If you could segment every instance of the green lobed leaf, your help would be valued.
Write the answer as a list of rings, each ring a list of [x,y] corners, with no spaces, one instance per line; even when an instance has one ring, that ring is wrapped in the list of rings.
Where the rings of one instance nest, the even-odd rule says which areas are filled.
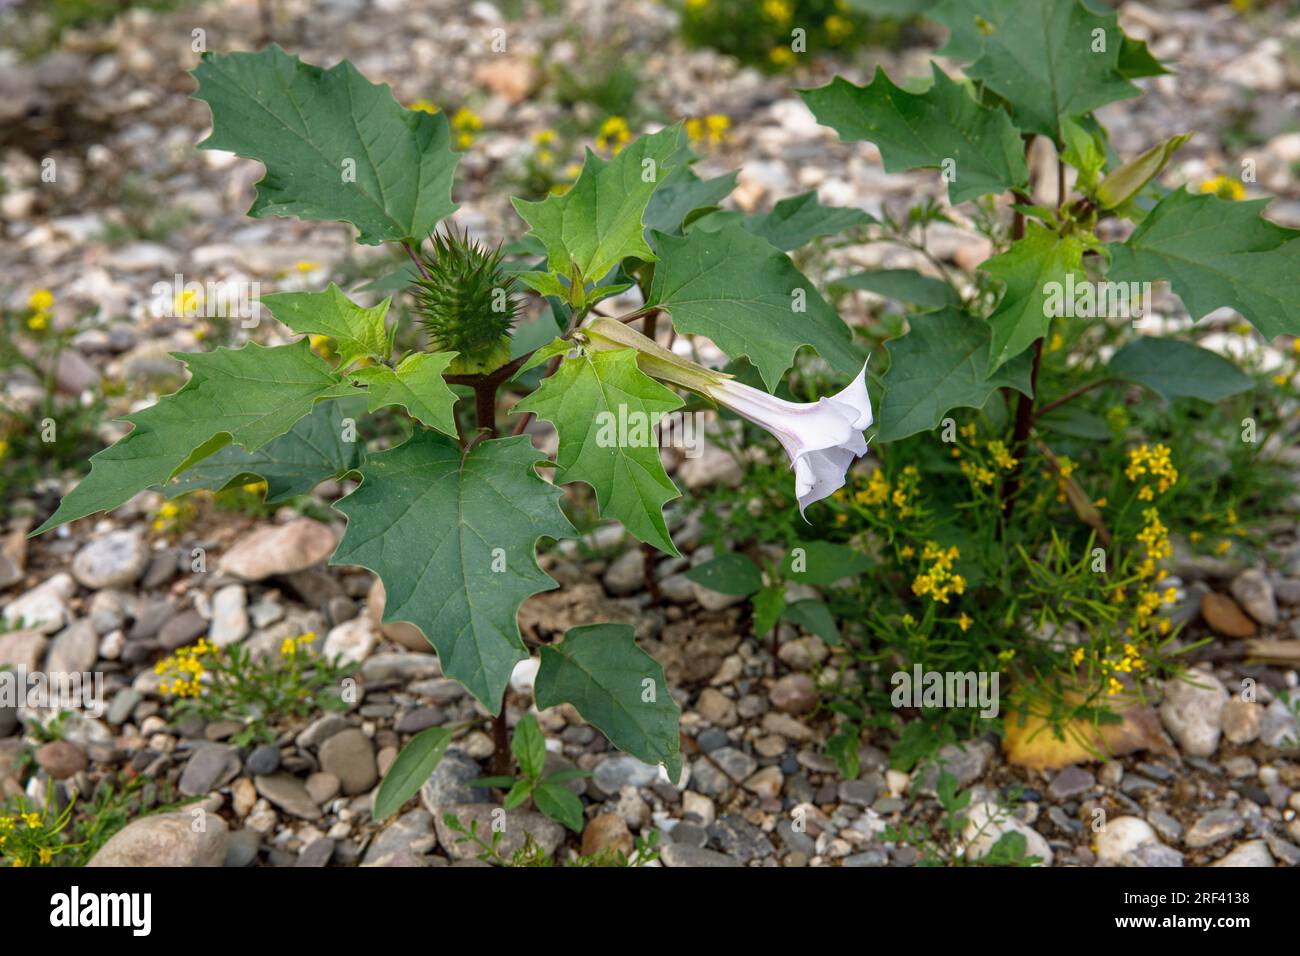
[[[1106,279],[1117,283],[1168,280],[1195,320],[1223,306],[1240,311],[1267,339],[1282,334],[1300,334],[1300,287],[1294,279],[1300,272],[1300,231],[1284,228],[1260,217],[1269,200],[1233,202],[1210,194],[1191,194],[1184,187],[1161,200],[1125,242],[1106,246],[1112,260]]]
[[[654,192],[646,208],[643,221],[647,228],[679,236],[687,217],[697,210],[716,206],[734,190],[739,171],[734,171],[703,181],[687,164],[672,169],[659,187]]]
[[[986,323],[951,309],[911,316],[908,334],[887,344],[892,363],[882,379],[886,390],[880,408],[878,439],[891,442],[936,427],[950,410],[957,407],[982,407],[994,390],[1007,386],[1027,395],[1031,394],[1029,354],[1010,361],[991,376],[988,372],[991,329]]]
[[[654,241],[661,257],[655,269],[648,304],[668,311],[679,334],[705,334],[733,359],[746,355],[759,371],[769,392],[776,387],[800,346],[811,345],[833,368],[844,374],[857,374],[862,361],[852,344],[851,331],[786,255],[734,222],[715,232],[691,230],[682,238],[655,232]]]
[[[981,81],[1007,101],[1012,118],[1021,131],[1039,133],[1061,143],[1059,123],[1062,116],[1080,116],[1104,104],[1137,96],[1141,91],[1120,72],[1118,65],[1124,38],[1114,12],[1102,14],[1090,10],[1078,0],[1015,0],[992,5],[997,11],[994,27],[984,38],[981,55],[966,72],[970,78]]]
[[[443,379],[443,372],[456,356],[455,352],[415,352],[405,357],[395,369],[384,365],[367,367],[351,373],[351,379],[367,386],[368,408],[372,412],[386,406],[400,406],[422,423],[452,437],[457,435],[454,408],[457,397]]]
[[[270,309],[273,316],[296,333],[326,335],[336,342],[340,370],[347,368],[359,359],[368,357],[383,361],[390,356],[392,335],[385,329],[385,317],[392,298],[387,298],[377,306],[366,308],[353,303],[333,282],[324,291],[276,293],[262,296],[260,301]]]
[[[762,574],[752,560],[742,554],[732,552],[721,555],[689,569],[685,574],[688,579],[708,589],[733,596],[748,596],[763,588]]]
[[[521,771],[525,776],[534,780],[539,779],[543,772],[546,754],[545,739],[535,716],[531,714],[524,714],[516,725],[510,748],[519,764]]]
[[[1125,345],[1109,360],[1108,371],[1111,375],[1143,385],[1168,400],[1187,396],[1212,403],[1250,389],[1254,381],[1227,358],[1192,343],[1170,338],[1143,336]]]
[[[668,175],[668,160],[676,150],[680,130],[677,124],[654,134],[640,136],[607,162],[588,149],[582,172],[568,192],[536,202],[512,199],[516,210],[546,247],[549,270],[568,276],[575,265],[583,279],[597,281],[627,256],[653,262],[655,256],[643,237],[644,216],[651,196]]]
[[[349,394],[352,386],[312,352],[306,339],[290,345],[265,348],[252,342],[237,350],[221,347],[210,353],[172,354],[187,364],[191,377],[179,391],[124,419],[133,425],[132,432],[91,458],[91,471],[62,501],[58,509],[33,535],[98,511],[111,510],[146,488],[162,485],[183,469],[233,442],[252,452],[288,431],[312,410],[316,402]]]
[[[989,355],[989,372],[993,371],[1031,346],[1033,342],[1046,334],[1052,318],[1049,301],[1054,296],[1051,284],[1056,283],[1056,295],[1063,294],[1068,274],[1073,273],[1079,279],[1087,278],[1082,272],[1083,244],[1076,236],[1059,237],[1051,230],[1030,220],[1023,238],[1015,241],[1007,251],[982,263],[980,268],[1005,284],[1005,291],[997,307],[987,320],[992,328],[992,342]]]
[[[945,161],[951,161],[952,177],[947,185],[952,204],[989,194],[1027,187],[1028,175],[1020,134],[1003,110],[981,106],[963,87],[932,63],[933,85],[923,94],[910,93],[895,85],[879,66],[871,83],[861,88],[838,76],[828,86],[799,92],[820,123],[836,130],[843,141],[866,140],[877,144],[887,173],[919,168],[943,168]]]
[[[901,302],[918,306],[924,309],[932,309],[958,305],[959,301],[956,293],[948,283],[909,269],[885,269],[853,274],[835,279],[830,283],[833,289],[837,288],[869,291]]]
[[[439,727],[430,727],[414,736],[403,748],[382,780],[374,799],[372,814],[374,820],[381,821],[392,815],[409,799],[414,796],[436,768],[444,755],[452,738],[452,731]]]
[[[784,589],[780,585],[765,586],[753,596],[753,624],[754,634],[761,636],[769,634],[776,625],[786,608]]]
[[[189,467],[163,486],[162,490],[169,499],[199,489],[219,491],[241,476],[254,475],[267,481],[266,503],[273,504],[309,492],[324,480],[341,476],[358,467],[364,458],[364,448],[359,440],[345,441],[345,405],[354,404],[350,398],[320,402],[287,433],[252,453],[237,445],[229,445]]]
[[[815,190],[777,201],[772,211],[748,215],[743,219],[745,228],[783,252],[788,252],[799,248],[815,239],[832,236],[852,227],[871,225],[879,221],[861,209],[823,206],[819,201]]]
[[[534,547],[539,537],[567,537],[575,532],[557,505],[562,493],[536,475],[533,465],[543,459],[524,436],[482,441],[465,457],[457,443],[432,431],[419,431],[408,441],[394,450],[371,455],[361,470],[363,481],[359,488],[334,506],[349,518],[346,532],[330,562],[337,565],[360,565],[379,573],[387,594],[383,622],[407,621],[418,627],[437,649],[444,673],[462,683],[492,714],[500,711],[502,695],[515,664],[528,656],[517,626],[518,606],[530,595],[555,588],[555,582],[538,567]]]
[[[515,411],[532,411],[555,424],[559,437],[556,480],[561,483],[584,481],[594,489],[602,516],[618,519],[631,534],[669,554],[677,556],[662,513],[664,504],[681,494],[663,468],[654,425],[659,416],[683,406],[678,395],[639,370],[635,349],[595,351],[575,350],[538,389],[515,405]],[[571,347],[560,341],[534,355],[534,364]]]
[[[838,624],[826,604],[814,599],[805,599],[791,603],[786,607],[782,617],[809,633],[820,637],[829,644],[836,646],[841,642]]]
[[[782,575],[787,580],[815,586],[829,585],[844,578],[857,575],[875,566],[875,562],[868,556],[849,546],[826,541],[817,540],[806,542],[800,542],[790,549],[783,561],[781,568]]]
[[[682,770],[679,731],[680,709],[668,690],[662,666],[637,646],[632,626],[606,623],[572,628],[559,644],[543,646],[534,692],[537,708],[544,709],[566,703],[572,704],[583,718],[596,726],[619,749],[649,764],[663,763],[671,780],[679,779]]]
[[[249,216],[295,216],[303,219],[350,222],[357,227],[361,244],[423,238],[457,208],[449,194],[459,154],[452,151],[446,115],[407,110],[397,103],[386,84],[372,84],[346,60],[327,70],[307,64],[273,44],[257,53],[205,53],[194,74],[199,86],[194,96],[210,104],[214,130],[199,148],[228,150],[263,163],[266,169]]]

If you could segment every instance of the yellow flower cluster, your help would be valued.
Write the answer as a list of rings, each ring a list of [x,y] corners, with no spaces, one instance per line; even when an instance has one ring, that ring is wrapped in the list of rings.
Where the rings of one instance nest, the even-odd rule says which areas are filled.
[[[1225,175],[1220,175],[1201,184],[1201,193],[1212,193],[1221,198],[1236,201],[1245,199],[1245,189],[1241,182]]]
[[[729,117],[722,114],[710,114],[702,118],[691,118],[686,121],[685,127],[689,140],[693,146],[705,145],[712,146],[720,145],[725,139],[731,124]]]
[[[534,133],[531,138],[536,150],[534,155],[535,159],[540,165],[549,166],[554,162],[554,156],[553,147],[557,138],[556,132],[547,128]]]
[[[839,43],[851,36],[853,32],[853,25],[848,19],[833,13],[824,21],[824,26],[828,39],[833,43]]]
[[[761,10],[764,17],[774,23],[782,26],[789,22],[793,16],[793,5],[787,0],[764,0]]]
[[[1160,519],[1158,509],[1153,507],[1144,510],[1142,514],[1145,524],[1137,536],[1138,541],[1144,545],[1146,555],[1137,570],[1138,577],[1145,579],[1154,578],[1157,582],[1166,576],[1166,571],[1157,568],[1157,562],[1172,557],[1172,549],[1167,530]]]
[[[965,579],[960,575],[952,573],[953,564],[960,555],[959,549],[955,545],[945,549],[934,542],[926,542],[922,552],[922,562],[929,565],[912,581],[912,592],[918,596],[930,596],[934,602],[947,604],[950,594],[963,595],[965,588]]]
[[[879,467],[871,473],[866,488],[856,493],[854,499],[857,503],[869,507],[880,507],[880,516],[884,517],[885,505],[892,504],[896,509],[900,518],[905,519],[915,514],[915,499],[919,489],[920,475],[915,465],[906,465],[896,483],[892,486]]]
[[[601,152],[608,152],[612,156],[616,156],[631,139],[630,129],[625,118],[618,116],[610,116],[601,126],[596,139],[597,150]]]
[[[31,313],[27,321],[28,328],[33,331],[42,331],[48,327],[49,321],[49,313],[54,304],[54,295],[47,289],[41,288],[33,292],[26,301]]]
[[[472,145],[475,135],[484,128],[481,118],[473,111],[466,107],[461,107],[453,115],[450,122],[451,127],[456,134],[457,147],[462,150],[466,150]]]
[[[159,509],[152,524],[154,531],[165,532],[181,514],[181,508],[177,503],[168,501],[164,503]]]
[[[282,642],[280,648],[281,657],[293,658],[306,649],[316,638],[315,632],[307,632],[295,638],[286,637]]]
[[[1138,499],[1145,501],[1153,500],[1155,493],[1164,494],[1178,479],[1178,473],[1171,461],[1170,451],[1163,443],[1152,446],[1144,444],[1129,451],[1129,463],[1126,468],[1125,473],[1130,482],[1135,482],[1147,475],[1157,481],[1154,490],[1150,484],[1143,484],[1138,493]]]
[[[786,46],[774,46],[769,51],[769,59],[775,65],[782,67],[788,66],[794,61],[795,57],[793,50]]]
[[[160,692],[180,697],[199,697],[202,691],[202,679],[207,672],[201,658],[216,653],[218,648],[208,642],[206,638],[201,638],[194,646],[180,648],[170,657],[156,663],[154,671],[165,678],[159,684]]]

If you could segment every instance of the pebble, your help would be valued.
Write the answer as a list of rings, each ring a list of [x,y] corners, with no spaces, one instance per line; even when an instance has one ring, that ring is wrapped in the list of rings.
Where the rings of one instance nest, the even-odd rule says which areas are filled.
[[[1227,855],[1211,864],[1216,867],[1273,867],[1275,864],[1266,842],[1260,838],[1240,844]]]
[[[368,791],[377,782],[378,774],[373,743],[361,730],[350,728],[330,737],[321,745],[319,753],[321,768],[324,772],[331,773],[339,779],[343,794],[351,796]]]
[[[1159,715],[1165,728],[1178,743],[1185,754],[1200,757],[1210,757],[1217,749],[1221,732],[1222,711],[1229,695],[1217,677],[1205,670],[1193,670],[1186,675],[1186,679],[1171,679],[1164,683],[1165,698],[1159,709]]]
[[[738,867],[742,865],[739,861],[722,853],[684,843],[671,843],[661,849],[659,858],[665,867],[718,868]]]
[[[774,683],[770,691],[770,699],[773,707],[784,713],[796,716],[806,714],[815,708],[818,698],[815,684],[809,675],[802,673],[793,673],[783,676]]]
[[[159,630],[157,639],[163,649],[170,651],[190,644],[208,632],[208,621],[194,609],[188,609],[168,619]]]
[[[1210,628],[1222,637],[1241,639],[1253,637],[1257,632],[1257,625],[1232,598],[1213,592],[1206,592],[1201,599],[1201,612]]]
[[[219,867],[225,864],[229,834],[225,821],[217,813],[205,813],[202,818],[204,824],[196,830],[194,812],[183,811],[151,815],[133,821],[112,837],[96,853],[87,865],[93,867]]]
[[[284,525],[261,527],[242,537],[226,551],[219,564],[220,570],[248,581],[260,581],[275,575],[284,575],[303,570],[325,561],[333,551],[337,543],[334,531],[328,526],[309,518],[295,518]]]
[[[18,630],[0,634],[0,667],[7,667],[19,673],[37,672],[45,655],[48,642],[44,634],[36,630]]]
[[[1147,843],[1159,842],[1156,833],[1150,824],[1140,818],[1129,816],[1121,816],[1107,820],[1095,839],[1095,850],[1100,861],[1117,865],[1129,865],[1124,862],[1126,857],[1140,846]]]
[[[501,811],[499,807],[482,803],[446,805],[434,818],[439,844],[452,860],[474,859],[481,849],[471,841],[459,842],[464,836],[449,828],[446,816],[454,816],[467,831],[475,823],[479,835],[490,841],[494,832],[501,832],[501,839],[497,845],[497,852],[508,861],[524,844],[529,834],[544,854],[551,857],[564,839],[564,827],[535,811],[518,809]],[[504,816],[498,828],[494,829],[502,812]]]
[[[289,774],[281,772],[275,774],[255,777],[254,782],[258,793],[268,801],[291,815],[308,820],[315,820],[321,817],[321,810],[308,793],[302,782]]]
[[[433,816],[438,817],[449,805],[473,803],[486,803],[492,800],[491,792],[485,789],[468,787],[467,783],[484,775],[480,766],[458,749],[449,749],[421,788],[420,795],[422,803]]]
[[[1222,809],[1207,813],[1198,818],[1188,830],[1184,839],[1185,846],[1195,849],[1204,848],[1237,835],[1244,828],[1245,823],[1240,814],[1232,810]]]
[[[365,616],[360,616],[331,629],[324,642],[322,654],[326,659],[337,659],[344,664],[359,664],[369,656],[376,645],[378,636],[373,627],[369,618]]]
[[[77,674],[90,672],[94,667],[99,651],[99,638],[92,622],[88,619],[82,619],[74,622],[55,636],[51,642],[46,663],[46,672],[53,674]]]
[[[3,618],[11,627],[24,628],[42,635],[54,633],[65,625],[67,614],[67,603],[76,589],[76,583],[70,574],[60,572],[6,604],[3,610]]]
[[[84,770],[87,765],[87,756],[85,751],[77,744],[64,740],[56,740],[44,744],[37,748],[35,755],[36,762],[52,778],[56,780],[66,779]]]
[[[317,772],[309,775],[305,783],[305,788],[312,799],[319,805],[323,805],[338,795],[341,789],[341,781],[334,774],[326,772]]]
[[[703,690],[697,699],[694,708],[695,712],[706,721],[718,727],[726,728],[735,727],[739,720],[735,701],[728,697],[719,690],[710,687]]]
[[[336,845],[334,840],[327,838],[318,838],[302,849],[294,865],[298,867],[317,868],[326,866],[333,855]]]
[[[611,563],[603,578],[603,582],[607,591],[614,596],[627,596],[637,594],[645,585],[645,569],[643,553],[637,548],[624,553]]]
[[[977,802],[969,811],[962,841],[966,843],[966,856],[971,859],[978,860],[986,856],[1001,837],[1008,832],[1017,832],[1024,836],[1026,855],[1039,858],[1038,866],[1051,866],[1054,858],[1053,851],[1045,838],[1030,826],[1011,814],[1008,810],[988,801]]]
[[[731,813],[718,818],[707,830],[711,841],[717,845],[722,852],[743,864],[758,859],[774,855],[775,848],[765,833],[739,814]]]
[[[211,605],[212,618],[208,635],[210,641],[220,647],[225,647],[243,640],[249,633],[250,623],[247,611],[247,591],[242,584],[231,584],[217,590],[212,598]]]
[[[615,813],[605,813],[594,817],[588,821],[583,831],[580,852],[582,856],[592,856],[605,849],[620,852],[627,856],[632,855],[634,844],[633,838],[623,817]]]
[[[1259,623],[1268,626],[1275,626],[1279,621],[1279,613],[1273,586],[1262,569],[1252,568],[1242,572],[1231,581],[1230,588],[1231,594],[1246,612]]]
[[[135,583],[143,573],[149,560],[149,551],[140,534],[134,531],[118,530],[109,533],[85,545],[73,559],[72,572],[77,581],[90,590],[127,587]]]
[[[230,782],[239,774],[241,766],[238,754],[234,748],[219,744],[207,744],[196,749],[186,764],[178,785],[180,792],[188,796],[201,796],[219,788]]]
[[[605,759],[594,768],[592,780],[601,791],[611,795],[619,793],[623,786],[641,787],[648,786],[659,778],[659,766],[647,764],[634,757],[624,754],[618,754]]]
[[[1051,798],[1059,802],[1082,795],[1090,791],[1096,785],[1096,779],[1092,773],[1076,765],[1072,765],[1064,768],[1054,776],[1048,787],[1048,793]]]
[[[248,757],[245,765],[248,772],[257,775],[268,775],[274,773],[280,767],[280,748],[272,744],[264,744],[255,748]]]

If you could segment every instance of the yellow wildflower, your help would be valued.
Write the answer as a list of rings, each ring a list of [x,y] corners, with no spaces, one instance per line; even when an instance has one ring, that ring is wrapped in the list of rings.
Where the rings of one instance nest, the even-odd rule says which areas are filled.
[[[34,312],[40,313],[47,312],[53,307],[55,300],[53,294],[47,289],[41,288],[34,291],[29,297],[27,302],[28,307]]]
[[[1223,199],[1238,201],[1245,198],[1245,189],[1241,182],[1233,178],[1224,175],[1220,175],[1201,184],[1201,193],[1212,193]]]

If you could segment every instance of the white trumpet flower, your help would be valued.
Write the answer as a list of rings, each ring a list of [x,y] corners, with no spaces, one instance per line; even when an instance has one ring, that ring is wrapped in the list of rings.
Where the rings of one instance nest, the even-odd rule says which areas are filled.
[[[874,422],[865,380],[866,364],[846,389],[812,403],[789,402],[736,381],[733,377],[684,360],[621,323],[602,318],[583,329],[597,348],[636,348],[640,365],[647,374],[694,390],[774,434],[790,458],[795,475],[795,490],[802,514],[810,504],[828,497],[846,483],[846,474],[853,461],[867,452],[868,444],[862,432]]]

